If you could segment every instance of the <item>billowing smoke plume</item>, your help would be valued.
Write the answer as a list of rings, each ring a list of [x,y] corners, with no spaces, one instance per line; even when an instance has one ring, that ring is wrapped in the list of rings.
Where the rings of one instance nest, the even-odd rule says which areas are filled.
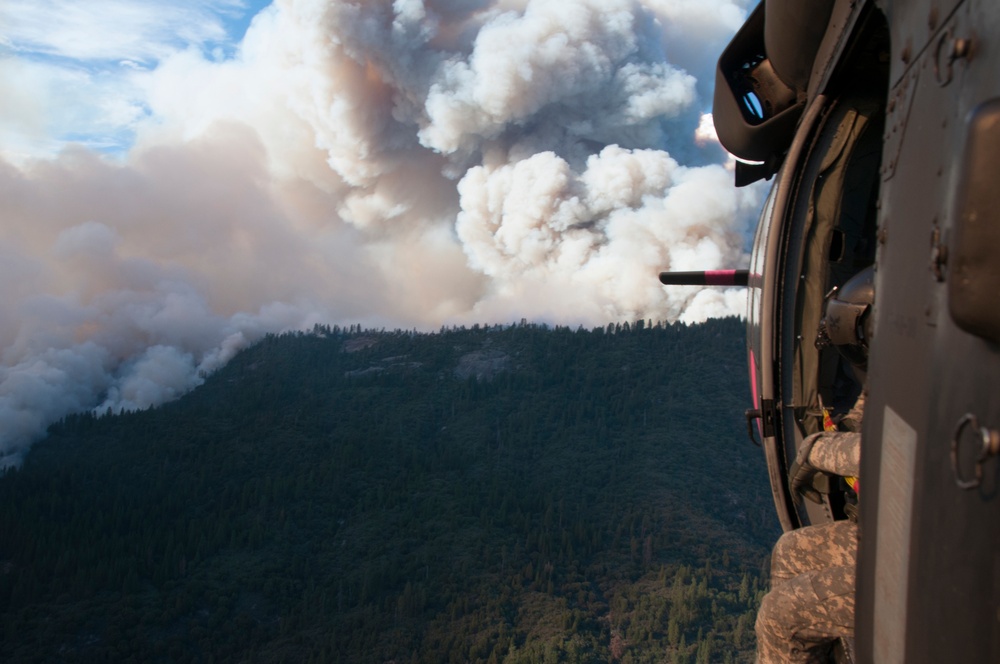
[[[0,464],[15,463],[49,423],[73,411],[145,408],[180,396],[262,334],[328,323],[435,328],[443,324],[529,320],[592,325],[636,317],[694,320],[742,312],[742,292],[661,288],[655,276],[663,269],[710,269],[744,264],[748,222],[758,204],[757,191],[734,190],[724,155],[705,123],[715,56],[746,15],[746,0],[279,0],[255,18],[234,58],[210,59],[193,49],[174,54],[132,79],[149,108],[130,151],[118,160],[71,146],[54,158],[0,162]]]

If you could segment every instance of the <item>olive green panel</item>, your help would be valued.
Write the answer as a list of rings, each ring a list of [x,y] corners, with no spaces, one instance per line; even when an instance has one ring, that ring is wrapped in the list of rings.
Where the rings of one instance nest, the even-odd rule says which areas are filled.
[[[952,215],[954,238],[950,262],[953,267],[948,293],[950,315],[956,324],[965,331],[995,342],[1000,342],[1000,187],[997,182],[1000,171],[1000,99],[992,99],[977,106],[968,117],[965,148],[960,157],[958,183]]]
[[[823,315],[824,297],[831,286],[843,283],[860,268],[854,257],[871,200],[870,189],[859,190],[859,180],[872,177],[870,172],[855,173],[848,167],[855,163],[860,147],[872,142],[861,141],[876,109],[873,105],[844,108],[841,117],[834,126],[812,189],[805,228],[800,274],[803,278],[797,291],[795,329],[802,331],[795,344],[793,386],[794,403],[812,417],[804,417],[802,423],[805,435],[821,430],[819,384],[832,384],[840,360],[835,351],[820,352],[815,348],[816,331]],[[847,262],[830,262],[831,240],[835,229],[846,236],[851,248]],[[825,405],[832,405],[832,399],[828,393]],[[877,163],[869,165],[877,168]]]

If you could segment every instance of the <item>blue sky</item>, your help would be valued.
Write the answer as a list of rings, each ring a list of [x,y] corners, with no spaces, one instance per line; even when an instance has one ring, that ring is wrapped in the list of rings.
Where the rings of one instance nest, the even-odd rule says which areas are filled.
[[[144,100],[143,77],[171,54],[190,49],[199,50],[206,58],[218,60],[233,57],[253,17],[270,3],[263,0],[179,0],[168,3],[152,0],[5,0],[0,5],[0,87],[6,102],[0,109],[0,155],[18,163],[27,158],[52,156],[69,142],[77,142],[103,153],[123,154],[130,146],[137,123],[149,112]]]

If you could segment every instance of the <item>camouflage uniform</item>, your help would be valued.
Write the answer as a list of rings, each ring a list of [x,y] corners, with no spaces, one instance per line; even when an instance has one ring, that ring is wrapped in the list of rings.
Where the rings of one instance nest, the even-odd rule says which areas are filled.
[[[773,548],[771,566],[771,590],[761,603],[756,622],[758,664],[828,662],[830,646],[839,637],[853,637],[854,596],[857,537],[857,525],[845,520],[793,530],[784,534]],[[860,458],[860,433],[844,432],[820,432],[809,437],[801,446],[797,464],[813,471],[820,470],[843,476],[857,476]]]
[[[828,473],[845,477],[857,477],[859,472],[861,433],[836,431],[834,432],[819,432],[810,436],[811,440],[804,441],[802,448],[808,449],[807,464],[811,468],[821,470]]]
[[[777,542],[772,553],[771,572],[771,590],[763,599],[756,622],[758,664],[785,663],[816,663],[828,661],[828,653],[834,639],[853,636],[854,596],[857,537],[857,525],[849,521],[838,521],[786,532]]]

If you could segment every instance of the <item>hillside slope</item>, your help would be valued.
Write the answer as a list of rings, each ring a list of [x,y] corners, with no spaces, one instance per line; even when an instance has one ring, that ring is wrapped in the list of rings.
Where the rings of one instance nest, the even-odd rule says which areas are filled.
[[[4,661],[569,662],[752,661],[753,623],[769,547],[778,534],[762,454],[748,442],[741,414],[747,402],[742,325],[730,318],[693,326],[640,324],[589,331],[533,326],[444,330],[437,334],[329,329],[269,338],[242,353],[195,391],[167,406],[141,413],[70,417],[32,450],[21,469],[0,477],[0,658]]]

